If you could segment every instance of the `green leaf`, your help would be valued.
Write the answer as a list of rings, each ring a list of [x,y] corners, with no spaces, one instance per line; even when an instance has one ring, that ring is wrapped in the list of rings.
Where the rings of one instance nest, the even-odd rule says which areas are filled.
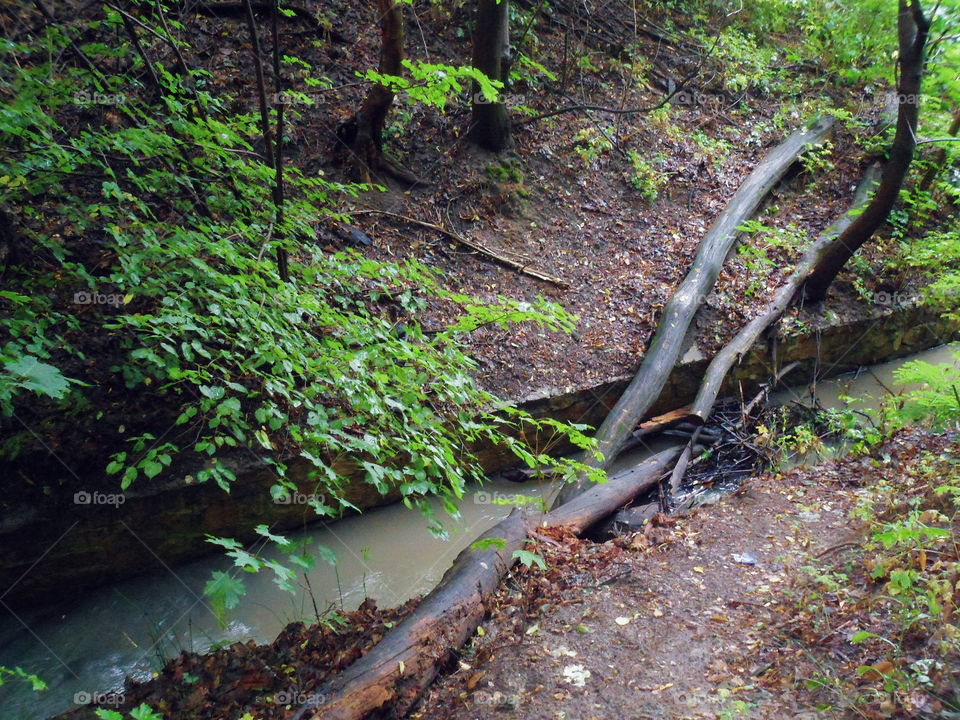
[[[221,626],[225,626],[226,612],[235,608],[246,593],[246,589],[242,581],[221,571],[214,571],[211,578],[204,587],[204,595],[209,598],[211,608]]]
[[[267,538],[279,545],[284,546],[290,544],[290,540],[288,538],[281,536],[272,534],[267,525],[261,524],[255,527],[255,532],[262,536]]]
[[[536,566],[542,570],[548,569],[543,558],[537,554],[529,551],[520,549],[515,551],[512,556],[525,566],[530,567]]]
[[[138,474],[138,469],[134,466],[128,466],[121,480],[121,489],[124,490],[128,489],[129,487],[136,478]]]
[[[39,394],[59,399],[63,397],[69,388],[69,380],[64,377],[59,369],[51,365],[40,362],[35,356],[27,355],[16,360],[5,363],[5,370],[9,373],[20,378],[15,382],[25,389],[33,391]]]
[[[143,703],[136,708],[135,708],[128,713],[133,720],[164,720],[163,716],[152,709],[149,705]]]
[[[489,537],[480,539],[471,544],[470,548],[476,550],[486,550],[491,548],[495,548],[501,550],[505,548],[507,543],[504,538]]]

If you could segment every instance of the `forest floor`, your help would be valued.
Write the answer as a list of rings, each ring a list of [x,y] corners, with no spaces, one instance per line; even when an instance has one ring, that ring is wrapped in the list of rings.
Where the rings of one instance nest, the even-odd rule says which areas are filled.
[[[721,48],[708,49],[688,33],[683,16],[672,18],[669,37],[650,37],[622,19],[634,15],[629,2],[609,0],[586,16],[560,2],[555,23],[534,22],[517,50],[560,73],[553,79],[528,68],[509,90],[512,104],[526,108],[513,113],[513,148],[502,154],[487,153],[464,141],[471,111],[464,94],[453,97],[442,112],[396,98],[388,126],[384,150],[429,184],[410,187],[386,177],[374,177],[384,188],[334,202],[366,236],[359,249],[374,258],[399,261],[415,258],[442,272],[445,287],[485,301],[550,299],[578,318],[574,333],[549,332],[530,323],[502,328],[494,324],[475,330],[464,340],[478,363],[477,377],[487,389],[511,401],[553,389],[588,388],[634,371],[653,333],[662,307],[687,270],[701,238],[743,180],[769,149],[828,106],[851,108],[856,124],[837,123],[833,140],[815,162],[793,174],[773,191],[759,220],[783,234],[781,241],[750,240],[759,247],[754,257],[732,254],[696,324],[696,341],[707,354],[733,334],[774,291],[808,242],[842,213],[872,156],[862,148],[869,143],[883,106],[884,87],[825,87],[814,68],[794,68],[794,84],[762,81],[737,90],[732,79],[756,59]],[[350,43],[315,43],[305,35],[287,48],[329,76],[332,86],[315,94],[316,105],[296,108],[289,121],[290,163],[307,173],[322,170],[332,180],[348,182],[358,177],[335,133],[361,103],[365,86],[355,76],[378,64],[379,40],[373,6],[350,4],[329,12]],[[211,81],[230,93],[243,73],[253,72],[241,19],[189,18],[209,44],[196,47],[197,60],[212,73]],[[468,19],[462,11],[434,8],[415,15],[418,33],[409,28],[408,56],[466,63],[469,45],[458,33]],[[443,233],[371,209],[431,223],[560,280],[562,285],[537,279],[470,250]],[[861,259],[862,292],[887,288],[881,274],[888,247],[878,241]],[[828,309],[843,315],[862,312],[863,300],[844,277],[835,290]],[[318,240],[333,251],[357,237],[334,224],[318,229]],[[452,308],[437,302],[417,318],[429,330],[449,321]],[[534,121],[536,117],[577,103],[644,112],[617,114],[579,110]],[[600,12],[608,14],[614,30],[598,31]],[[668,90],[687,79],[682,91],[667,103]],[[632,49],[618,56],[610,47],[613,40]],[[579,68],[570,68],[570,51],[581,57]]]

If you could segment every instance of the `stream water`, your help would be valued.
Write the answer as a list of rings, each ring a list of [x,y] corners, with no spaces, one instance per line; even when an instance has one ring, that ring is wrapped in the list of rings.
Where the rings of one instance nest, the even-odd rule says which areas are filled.
[[[218,555],[173,568],[170,572],[123,581],[77,599],[67,598],[58,606],[17,614],[0,610],[0,666],[18,666],[45,679],[50,689],[36,695],[23,682],[10,682],[0,687],[0,720],[33,720],[61,712],[107,691],[122,688],[124,677],[146,678],[168,658],[183,650],[203,651],[220,644],[249,640],[269,643],[287,622],[314,616],[314,602],[321,612],[328,607],[354,609],[368,595],[387,608],[433,588],[460,549],[507,514],[511,505],[498,503],[518,493],[543,496],[547,488],[534,482],[522,484],[497,481],[469,493],[461,504],[461,518],[445,520],[450,538],[440,540],[429,533],[422,517],[398,504],[326,525],[318,525],[290,539],[307,539],[331,549],[339,559],[335,567],[321,561],[309,574],[311,590],[293,596],[277,588],[267,574],[244,576],[248,592],[223,628],[202,600],[202,590],[212,571],[229,569],[229,561]],[[889,390],[898,390],[891,373],[910,357],[816,384],[818,398],[825,407],[843,407],[841,396],[861,398],[868,407]],[[933,362],[954,362],[955,347],[942,346],[911,357]],[[774,395],[774,403],[809,398],[806,385]],[[635,451],[619,459],[614,471],[641,461],[649,451]]]

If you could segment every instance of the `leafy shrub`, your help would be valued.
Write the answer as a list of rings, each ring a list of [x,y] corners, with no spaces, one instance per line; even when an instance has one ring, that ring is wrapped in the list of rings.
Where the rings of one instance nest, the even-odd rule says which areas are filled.
[[[234,472],[219,459],[226,450],[253,454],[276,469],[278,498],[296,486],[286,474],[288,459],[302,456],[312,465],[312,479],[333,502],[314,504],[320,514],[335,514],[348,505],[339,492],[351,467],[359,468],[380,493],[398,488],[407,503],[430,511],[423,498],[439,493],[452,513],[466,483],[481,476],[469,450],[479,441],[505,444],[530,466],[550,461],[515,438],[522,426],[529,436],[565,434],[579,444],[590,444],[577,428],[541,423],[501,404],[477,385],[471,374],[476,364],[463,350],[462,337],[481,325],[531,321],[556,330],[570,330],[573,320],[558,307],[541,301],[485,304],[446,289],[438,273],[419,262],[382,262],[348,250],[329,253],[314,239],[322,222],[340,219],[335,204],[369,187],[337,183],[294,167],[285,168],[286,200],[280,214],[269,193],[275,174],[257,155],[260,128],[255,113],[235,112],[236,99],[206,91],[212,78],[200,69],[174,75],[157,62],[159,101],[150,102],[131,90],[131,76],[107,76],[67,63],[76,30],[52,26],[32,43],[1,42],[18,65],[3,67],[0,85],[11,100],[0,112],[0,204],[16,210],[32,262],[18,265],[18,292],[3,292],[0,301],[13,311],[0,318],[4,374],[0,383],[0,406],[8,416],[38,392],[82,408],[83,384],[68,381],[57,367],[73,356],[83,378],[103,384],[115,372],[131,398],[160,397],[177,408],[175,427],[167,438],[140,432],[102,462],[124,489],[140,478],[154,478],[181,456],[203,463],[195,478],[229,487]],[[82,327],[71,301],[75,293],[108,292],[122,298],[115,313],[85,313]],[[459,316],[448,325],[428,332],[417,320],[429,303],[444,303]],[[136,64],[140,60],[128,45],[86,44],[81,52]],[[86,356],[89,336],[109,337],[116,365],[104,368]],[[292,281],[281,282],[271,260],[283,248],[295,260]],[[96,31],[124,34],[119,14],[109,9]],[[413,79],[426,82],[439,74],[422,66]],[[158,23],[149,35],[177,44]],[[90,98],[111,98],[110,103],[88,106]],[[93,262],[83,256],[89,247],[97,249]]]

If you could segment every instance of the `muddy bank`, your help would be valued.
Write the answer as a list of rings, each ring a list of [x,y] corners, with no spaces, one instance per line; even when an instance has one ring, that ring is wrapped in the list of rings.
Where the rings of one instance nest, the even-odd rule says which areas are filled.
[[[50,502],[49,506],[12,509],[0,520],[0,584],[10,589],[4,599],[9,604],[36,603],[68,586],[72,592],[124,577],[154,570],[211,552],[206,533],[247,539],[254,525],[265,522],[280,531],[302,527],[316,518],[309,506],[295,501],[316,491],[306,477],[309,465],[300,459],[290,462],[290,475],[300,484],[302,493],[290,504],[275,503],[268,493],[274,477],[269,469],[244,459],[233,464],[238,477],[229,496],[213,484],[191,484],[186,476],[158,486],[139,486],[121,496],[92,492]],[[767,379],[774,365],[798,360],[803,366],[794,377],[828,376],[929,348],[960,336],[958,326],[924,307],[906,306],[893,308],[875,308],[857,319],[827,321],[805,314],[790,325],[799,329],[768,343],[758,344],[728,378],[726,392],[749,392],[754,385]],[[598,425],[629,380],[625,376],[587,388],[549,388],[521,400],[519,405],[535,416]],[[678,407],[693,398],[708,360],[693,341],[653,410],[657,412]],[[380,494],[358,475],[345,488],[347,500],[365,509],[397,500]],[[480,447],[475,450],[488,474],[506,469],[513,457],[500,448]]]

